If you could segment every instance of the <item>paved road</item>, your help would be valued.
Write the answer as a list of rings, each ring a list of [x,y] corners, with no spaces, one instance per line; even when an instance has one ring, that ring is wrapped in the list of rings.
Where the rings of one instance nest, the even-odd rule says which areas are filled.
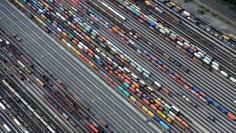
[[[37,29],[30,23],[28,19],[26,19],[13,8],[3,1],[4,6],[8,8],[11,12],[3,10],[5,15],[1,11],[1,16],[5,16],[4,19],[8,19],[5,22],[1,21],[1,25],[5,26],[9,28],[9,30],[17,32],[24,40],[29,40],[21,45],[27,50],[42,64],[51,71],[55,75],[64,82],[71,87],[72,91],[76,93],[82,99],[89,103],[90,103],[91,108],[96,111],[94,112],[99,114],[99,111],[106,118],[116,130],[114,131],[123,132],[133,131],[138,132],[157,132],[158,130],[155,126],[149,125],[145,122],[146,116],[139,112],[135,110],[135,107],[131,105],[122,97],[117,95],[117,93],[112,88],[108,86],[93,73],[82,63],[76,59],[62,47],[59,47],[59,44],[54,41],[50,39],[44,34],[37,34],[42,32]],[[53,64],[59,64],[56,66]],[[17,26],[17,24],[22,26]]]

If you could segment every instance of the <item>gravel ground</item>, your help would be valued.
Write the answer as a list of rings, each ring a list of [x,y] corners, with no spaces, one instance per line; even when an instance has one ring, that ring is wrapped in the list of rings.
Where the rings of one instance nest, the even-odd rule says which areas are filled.
[[[201,14],[197,11],[200,9],[202,9],[199,5],[194,2],[190,2],[186,3],[184,1],[186,0],[174,0],[175,3],[181,7],[182,7],[195,16],[199,17],[199,18],[208,23],[219,30],[220,31],[224,33],[233,35],[236,39],[236,26],[235,26],[228,24],[220,19],[216,17],[213,16],[211,11],[203,11],[206,13],[202,14]],[[235,23],[234,25],[236,25]]]

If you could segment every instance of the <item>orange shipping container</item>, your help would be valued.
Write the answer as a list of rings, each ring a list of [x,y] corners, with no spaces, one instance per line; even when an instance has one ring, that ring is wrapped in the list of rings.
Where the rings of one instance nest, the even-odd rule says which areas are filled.
[[[103,36],[101,35],[100,37],[101,41],[106,41],[107,39]]]
[[[88,49],[88,53],[94,54],[92,53],[94,52],[90,49]]]
[[[88,56],[92,58],[93,56],[93,54],[92,53],[88,53]]]
[[[46,20],[46,18],[44,14],[39,15],[41,16],[41,19]]]
[[[185,128],[184,125],[179,122],[180,121],[174,120],[174,123],[178,124],[177,125],[183,129]]]
[[[162,86],[161,91],[162,91],[166,94],[168,95],[169,94],[169,90],[167,88],[163,87]]]
[[[63,37],[67,37],[67,33],[63,31],[62,30],[62,35]]]
[[[74,39],[73,38],[72,42],[75,46],[76,45],[79,43]]]
[[[82,54],[80,54],[80,58],[83,59],[86,57]]]
[[[126,79],[124,79],[124,82],[128,83],[130,86],[130,81]]]
[[[89,62],[90,61],[86,56],[84,59],[85,62]]]
[[[123,73],[123,75],[126,79],[130,81],[131,79],[129,76]]]
[[[161,106],[161,102],[157,99],[154,99],[154,102],[159,106]]]
[[[189,125],[184,121],[181,122],[181,123],[185,128],[189,128]]]
[[[145,98],[143,98],[143,101],[146,105],[150,105],[150,102]]]
[[[178,116],[176,116],[175,119],[181,123],[182,121],[182,119]]]
[[[113,71],[111,70],[109,70],[109,74],[113,74]]]
[[[152,104],[150,105],[151,109],[155,110],[153,111],[157,110],[157,108],[154,104]]]
[[[142,107],[142,103],[138,101],[136,101],[136,105],[141,108]]]
[[[92,39],[88,36],[86,34],[85,39],[86,42],[91,42]]]
[[[109,69],[106,65],[104,68],[107,72]]]
[[[112,30],[115,32],[120,32],[114,27],[112,27]]]
[[[133,85],[138,89],[140,87],[138,83],[137,82],[133,82]]]
[[[73,29],[75,30],[76,28],[76,26],[72,23],[70,24]]]

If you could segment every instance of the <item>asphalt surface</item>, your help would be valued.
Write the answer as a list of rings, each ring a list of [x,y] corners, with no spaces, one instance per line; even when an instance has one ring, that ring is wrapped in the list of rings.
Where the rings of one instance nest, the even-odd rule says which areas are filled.
[[[135,106],[131,105],[123,96],[118,96],[117,92],[114,91],[114,89],[108,86],[97,76],[92,72],[82,63],[57,43],[40,30],[33,24],[21,14],[5,1],[0,1],[6,8],[1,11],[2,16],[6,17],[1,18],[9,21],[1,21],[1,25],[9,29],[10,31],[15,32],[24,40],[28,40],[27,42],[23,42],[22,45],[38,62],[47,68],[57,77],[61,80],[65,82],[69,87],[75,93],[83,100],[90,104],[90,108],[97,114],[102,116],[106,118],[111,124],[115,131],[120,132],[156,132],[160,130],[150,122],[148,125],[145,119],[148,117],[144,115],[135,109]]]
[[[158,128],[151,126],[154,124],[149,124],[145,121],[146,117],[136,110],[134,106],[130,105],[123,96],[122,97],[97,76],[87,68],[85,64],[78,60],[61,46],[50,38],[44,33],[43,33],[24,17],[14,8],[4,1],[1,1],[1,20],[0,25],[5,27],[12,31],[16,32],[22,39],[27,41],[23,42],[22,45],[26,50],[57,77],[66,83],[71,89],[75,93],[86,103],[89,103],[90,106],[95,112],[97,114],[105,117],[116,131],[121,132],[159,132]],[[198,109],[192,108],[179,96],[175,93],[180,91],[185,92],[188,97],[192,95],[186,92],[169,77],[143,58],[134,51],[128,47],[123,45],[122,42],[104,29],[99,30],[109,37],[110,41],[114,42],[118,46],[126,53],[132,56],[139,64],[145,65],[143,66],[154,73],[156,79],[171,89],[174,94],[172,98],[165,95],[164,99],[170,103],[172,103],[178,107],[192,121],[191,126],[194,126],[199,132],[231,132],[236,130],[236,125],[222,114],[213,108],[200,103],[197,103],[201,106]],[[235,85],[217,73],[215,74],[194,63],[188,58],[184,57],[183,55],[167,42],[157,37],[149,30],[140,24],[140,22],[130,17],[126,23],[136,30],[142,33],[144,37],[148,38],[151,42],[165,50],[165,51],[192,70],[189,74],[183,72],[174,65],[167,61],[165,62],[173,67],[173,69],[179,72],[182,76],[196,84],[202,88],[215,99],[229,108],[233,111],[236,111],[233,101],[235,97]],[[212,122],[205,117],[208,112],[212,113],[217,119],[216,123]],[[190,100],[198,101],[195,97]],[[128,15],[124,12],[125,15]]]

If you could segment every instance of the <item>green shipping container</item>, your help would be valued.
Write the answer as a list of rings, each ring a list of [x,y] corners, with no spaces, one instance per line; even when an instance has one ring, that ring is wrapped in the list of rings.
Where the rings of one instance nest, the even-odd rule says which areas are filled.
[[[117,88],[118,90],[123,91],[124,90],[123,87],[119,86]]]
[[[165,114],[167,117],[168,112],[166,111],[164,111],[163,114]]]
[[[122,91],[124,95],[125,94],[128,98],[130,95],[130,93],[125,90]]]
[[[47,24],[48,22],[51,26],[52,22],[50,19],[49,19],[47,19]]]
[[[125,82],[123,83],[126,88],[129,88],[129,84]]]

